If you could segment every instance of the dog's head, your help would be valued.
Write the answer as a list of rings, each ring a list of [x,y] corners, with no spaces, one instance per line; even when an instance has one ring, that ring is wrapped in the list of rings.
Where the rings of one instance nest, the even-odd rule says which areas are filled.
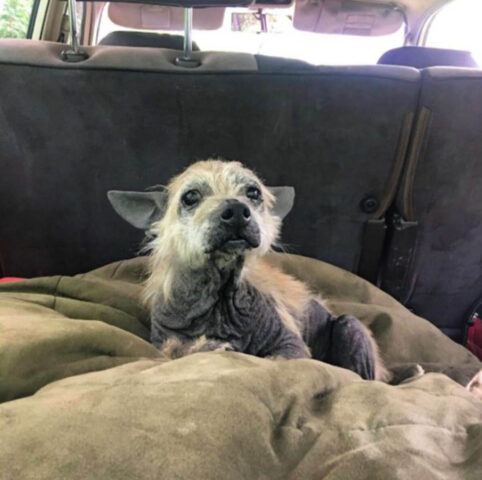
[[[123,218],[136,227],[146,230],[154,237],[152,244],[153,254],[177,259],[178,263],[197,268],[209,259],[238,257],[249,253],[264,255],[277,240],[282,218],[290,211],[294,198],[294,189],[290,187],[266,187],[254,173],[237,162],[227,162],[216,160],[196,162],[171,181],[168,186],[157,191],[139,192],[109,191],[108,196],[114,208]]]

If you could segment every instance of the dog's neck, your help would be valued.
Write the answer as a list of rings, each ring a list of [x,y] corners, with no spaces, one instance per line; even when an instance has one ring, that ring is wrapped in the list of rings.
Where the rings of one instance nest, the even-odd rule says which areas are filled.
[[[234,254],[228,255],[221,253],[213,253],[209,258],[201,267],[194,268],[186,267],[182,267],[178,269],[178,284],[174,287],[173,292],[180,286],[179,283],[183,285],[190,285],[191,288],[196,288],[196,284],[200,284],[204,285],[206,289],[213,293],[219,292],[227,288],[238,288],[243,278],[246,265],[246,258],[244,254]]]
[[[169,297],[165,298],[162,292],[158,292],[151,309],[162,315],[167,327],[175,329],[182,329],[187,327],[193,320],[206,314],[224,297],[246,287],[246,282],[242,280],[246,261],[245,255],[235,255],[213,254],[201,268],[181,267],[176,268]]]

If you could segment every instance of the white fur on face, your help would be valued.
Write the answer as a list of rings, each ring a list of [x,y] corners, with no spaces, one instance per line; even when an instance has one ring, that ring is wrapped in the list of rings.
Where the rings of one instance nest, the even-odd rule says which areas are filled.
[[[155,292],[163,291],[167,297],[176,271],[180,266],[195,269],[201,268],[211,258],[206,252],[213,215],[227,199],[236,199],[250,207],[252,221],[258,225],[260,232],[260,245],[255,249],[244,251],[245,255],[254,255],[261,256],[267,253],[278,237],[281,220],[270,213],[274,203],[274,197],[253,172],[245,168],[239,162],[225,162],[217,160],[210,160],[195,163],[168,184],[169,199],[164,217],[151,228],[155,238],[151,243],[151,275],[147,287],[147,297],[151,299]],[[190,212],[181,205],[181,199],[185,192],[192,188],[196,188],[202,191],[203,197],[199,205]],[[245,195],[246,187],[251,184],[257,185],[261,190],[263,202],[257,206]]]

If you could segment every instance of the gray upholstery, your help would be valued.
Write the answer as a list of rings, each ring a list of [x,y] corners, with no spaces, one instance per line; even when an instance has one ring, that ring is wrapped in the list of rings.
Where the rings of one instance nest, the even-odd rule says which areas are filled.
[[[406,278],[404,287],[407,303],[417,314],[427,318],[456,340],[462,339],[464,323],[482,295],[482,71],[451,68],[434,67],[424,71],[421,98],[421,118],[418,122],[420,129],[426,124],[426,135],[422,135],[419,155],[412,155],[404,179],[399,198],[399,207],[405,218],[419,222],[416,247],[411,268]]]
[[[148,32],[126,31],[114,31],[105,36],[99,43],[99,45],[110,46],[126,46],[139,47],[162,48],[176,50],[183,50],[184,38],[182,35],[162,34]],[[194,41],[191,48],[197,52],[200,49]]]
[[[411,46],[405,46],[390,50],[383,54],[377,64],[391,65],[409,66],[420,69],[435,66],[473,67],[477,67],[477,63],[470,52],[458,50]]]
[[[401,130],[408,114],[415,110],[420,75],[416,70],[394,67],[314,67],[300,62],[251,56],[196,52],[204,62],[199,69],[183,69],[173,65],[173,52],[150,49],[90,47],[88,61],[67,65],[57,58],[62,45],[3,40],[0,44],[0,92],[7,92],[0,105],[0,219],[0,249],[6,274],[23,276],[78,273],[136,253],[142,235],[117,216],[106,199],[107,189],[141,190],[152,184],[162,183],[193,161],[209,157],[236,159],[255,169],[270,185],[293,185],[298,193],[295,207],[285,221],[283,239],[289,251],[324,259],[352,271],[357,269],[364,222],[375,215],[361,212],[360,201],[370,194],[383,203],[388,198]]]

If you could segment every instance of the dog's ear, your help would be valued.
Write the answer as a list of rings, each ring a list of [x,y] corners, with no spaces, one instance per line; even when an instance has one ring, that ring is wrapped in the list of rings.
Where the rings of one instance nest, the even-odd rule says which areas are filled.
[[[279,186],[275,187],[268,187],[268,188],[275,198],[275,202],[272,208],[271,213],[281,218],[282,219],[288,215],[292,208],[294,203],[295,195],[295,191],[294,187],[288,186]]]
[[[107,196],[114,209],[122,218],[135,227],[140,229],[147,230],[154,222],[158,221],[163,217],[167,205],[168,195],[167,188],[159,191],[142,192],[110,190],[107,194]]]

